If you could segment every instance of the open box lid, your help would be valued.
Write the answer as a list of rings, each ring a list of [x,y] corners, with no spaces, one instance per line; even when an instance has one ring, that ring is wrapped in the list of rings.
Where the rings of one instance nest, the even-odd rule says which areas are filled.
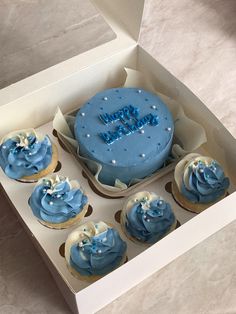
[[[116,38],[101,45],[59,63],[4,88],[0,92],[0,106],[10,103],[47,85],[52,84],[71,75],[76,72],[91,65],[91,59],[93,63],[97,63],[123,50],[136,45],[139,37],[144,5],[145,0],[95,0],[91,0],[91,3],[98,9],[105,20],[112,29],[116,35]]]

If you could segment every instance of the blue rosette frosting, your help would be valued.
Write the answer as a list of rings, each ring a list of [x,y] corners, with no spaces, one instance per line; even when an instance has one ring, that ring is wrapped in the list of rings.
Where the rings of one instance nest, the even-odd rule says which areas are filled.
[[[69,236],[66,242],[65,249],[65,257],[69,266],[82,276],[101,276],[110,272],[119,266],[124,259],[127,247],[126,243],[121,238],[117,230],[108,226],[108,225],[103,222],[94,223],[90,221],[73,231]]]
[[[180,193],[188,200],[192,203],[198,203],[205,204],[214,202],[221,198],[225,195],[230,184],[229,178],[225,176],[224,172],[220,164],[215,160],[209,157],[198,155],[200,154],[191,154],[186,156],[184,160],[176,167],[175,175],[175,179],[179,189]]]
[[[48,167],[51,162],[52,158],[52,145],[48,136],[37,135],[33,129],[31,130],[25,130],[11,133],[4,138],[3,139],[0,146],[0,165],[3,170],[7,176],[13,179],[20,179],[26,176],[30,176],[38,173],[42,170]]]
[[[55,224],[61,224],[75,217],[80,214],[84,207],[88,202],[87,196],[83,192],[80,187],[78,182],[74,180],[70,182],[68,178],[67,178],[53,174],[49,177],[40,180],[36,186],[29,200],[29,204],[32,210],[34,215],[41,221],[46,223]]]
[[[125,206],[122,211],[121,220],[122,226],[127,234],[136,240],[150,244],[152,244],[156,242],[162,238],[176,226],[176,219],[174,214],[169,203],[159,197],[155,193],[143,192],[139,192],[129,198]]]

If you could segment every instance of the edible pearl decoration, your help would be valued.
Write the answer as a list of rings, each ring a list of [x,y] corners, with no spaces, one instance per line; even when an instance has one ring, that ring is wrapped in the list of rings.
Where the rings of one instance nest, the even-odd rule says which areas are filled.
[[[152,109],[156,109],[156,106],[154,105],[151,106]]]
[[[4,149],[6,149],[6,146],[4,145],[1,147]]]
[[[167,131],[169,131],[170,133],[171,129],[170,126],[169,128],[168,126]]]
[[[140,130],[140,133],[143,134],[144,134],[144,130]]]
[[[113,163],[111,164],[116,164],[116,160],[113,159],[111,162]]]
[[[105,101],[109,99],[106,97],[104,97],[103,100],[105,100]]]
[[[141,90],[136,91],[139,93],[141,93]]]
[[[89,138],[90,136],[90,134],[86,134],[86,137]]]
[[[145,154],[143,153],[140,155],[143,159],[145,156]]]
[[[85,113],[83,112],[82,111],[81,116],[85,116]]]
[[[49,205],[53,205],[53,201],[51,201],[50,200]]]

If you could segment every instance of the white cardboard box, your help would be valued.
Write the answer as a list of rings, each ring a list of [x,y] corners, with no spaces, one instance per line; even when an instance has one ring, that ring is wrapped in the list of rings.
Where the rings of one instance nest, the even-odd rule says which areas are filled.
[[[83,314],[93,313],[100,309],[140,282],[231,222],[236,219],[235,203],[236,197],[235,189],[236,181],[236,141],[232,136],[199,99],[155,60],[137,43],[142,16],[144,0],[95,0],[93,1],[117,35],[116,39],[52,67],[6,88],[0,91],[0,115],[1,119],[0,132],[0,137],[12,130],[30,127],[38,128],[43,132],[51,134],[52,128],[51,121],[58,105],[64,112],[68,112],[82,105],[84,101],[100,90],[120,85],[124,77],[123,67],[129,67],[142,71],[154,81],[159,90],[174,98],[181,103],[187,115],[204,126],[207,134],[208,141],[202,149],[222,163],[231,180],[231,195],[216,204],[197,216],[187,212],[177,206],[165,190],[164,185],[171,180],[173,173],[163,178],[158,183],[153,183],[145,189],[158,191],[174,204],[176,216],[181,222],[182,226],[148,249],[128,242],[129,261],[111,273],[91,285],[79,281],[71,276],[66,268],[64,259],[59,255],[59,247],[65,240],[71,229],[58,231],[48,229],[39,224],[32,214],[27,202],[34,184],[24,184],[9,179],[0,172],[1,183],[26,228],[32,236],[44,259],[51,271],[59,287],[73,311]],[[61,173],[72,178],[78,178],[88,194],[90,202],[94,208],[92,219],[114,219],[114,215],[122,206],[123,200],[108,200],[98,196],[90,189],[87,182],[81,175],[81,170],[69,154],[59,148],[60,160],[62,164]],[[119,224],[115,223],[119,229]]]

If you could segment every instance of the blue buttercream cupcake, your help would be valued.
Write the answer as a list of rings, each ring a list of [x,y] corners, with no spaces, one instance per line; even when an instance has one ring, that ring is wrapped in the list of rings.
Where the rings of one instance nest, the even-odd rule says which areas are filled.
[[[29,199],[29,204],[36,218],[44,225],[50,228],[57,229],[62,229],[67,228],[81,221],[86,213],[88,208],[88,198],[81,189],[78,181],[69,179],[65,177],[53,174],[51,176],[44,178],[39,181],[34,189],[32,194]]]
[[[225,197],[230,184],[229,178],[225,176],[222,166],[215,160],[209,157],[198,155],[200,154],[189,154],[178,163],[175,169],[174,182],[173,181],[172,192],[174,197],[181,206],[195,213],[199,213],[215,203]]]
[[[92,282],[100,278],[118,267],[125,262],[127,245],[121,238],[117,230],[101,221],[96,223],[90,221],[76,228],[68,237],[65,244],[65,256],[68,268],[73,275],[79,279]]]
[[[122,210],[121,217],[121,225],[127,237],[135,241],[149,244],[153,244],[162,238],[167,234],[176,228],[177,222],[174,214],[169,203],[168,203],[154,193],[150,193],[146,191],[142,191],[144,192],[139,192],[129,197]]]
[[[44,136],[35,132],[32,128],[26,130],[16,131],[9,134],[2,139],[0,146],[0,165],[7,176],[13,179],[29,182],[33,182],[53,172],[57,166],[58,158],[57,150],[55,145],[53,145],[48,136]]]

